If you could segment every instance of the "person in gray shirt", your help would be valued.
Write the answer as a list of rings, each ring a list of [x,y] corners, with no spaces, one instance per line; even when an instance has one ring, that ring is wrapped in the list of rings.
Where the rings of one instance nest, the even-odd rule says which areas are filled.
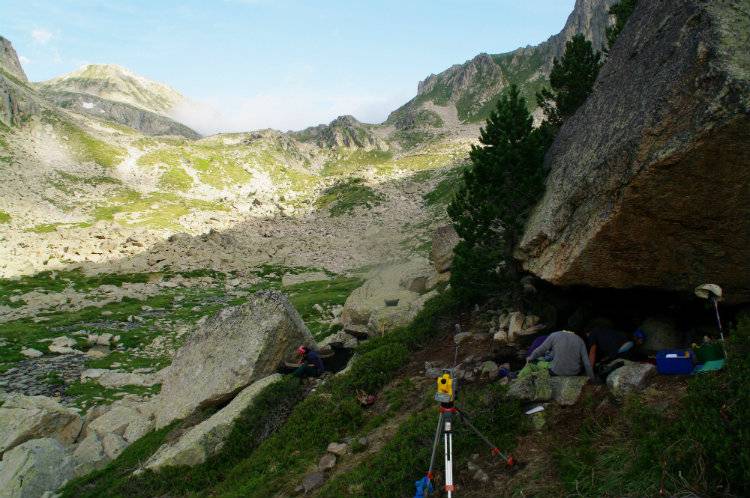
[[[577,335],[573,332],[564,330],[552,333],[546,340],[530,354],[526,361],[531,362],[544,355],[547,351],[551,350],[553,357],[550,366],[550,373],[559,376],[574,376],[579,375],[583,366],[587,376],[593,381],[595,377],[589,359],[584,341]]]

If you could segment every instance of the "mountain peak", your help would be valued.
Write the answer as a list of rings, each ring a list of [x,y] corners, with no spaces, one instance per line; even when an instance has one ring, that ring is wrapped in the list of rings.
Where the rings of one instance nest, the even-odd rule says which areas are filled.
[[[27,77],[20,63],[17,53],[9,40],[1,36],[0,37],[0,68],[6,71],[16,78],[18,78],[24,82],[28,81]]]
[[[122,66],[114,64],[88,64],[68,74],[40,83],[40,87],[45,90],[70,92],[88,94],[114,101],[129,104],[151,112],[166,114],[185,99],[181,94],[172,88],[139,75]]]

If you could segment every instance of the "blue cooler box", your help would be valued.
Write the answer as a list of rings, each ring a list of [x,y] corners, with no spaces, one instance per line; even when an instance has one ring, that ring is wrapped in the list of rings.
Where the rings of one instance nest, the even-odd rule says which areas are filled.
[[[656,356],[656,366],[659,373],[664,375],[681,374],[689,374],[693,372],[695,362],[694,353],[691,349],[668,349],[659,351]]]

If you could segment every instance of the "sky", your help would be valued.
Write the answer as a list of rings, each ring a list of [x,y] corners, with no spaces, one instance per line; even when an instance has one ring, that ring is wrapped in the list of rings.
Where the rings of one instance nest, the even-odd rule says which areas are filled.
[[[117,63],[143,76],[170,85],[196,103],[187,121],[201,132],[240,131],[263,128],[296,129],[327,122],[342,114],[351,114],[365,122],[382,122],[388,114],[415,95],[418,81],[483,52],[499,53],[538,43],[561,30],[576,0],[181,0],[0,0],[0,34],[11,40],[31,81],[40,81],[61,75],[89,63]]]

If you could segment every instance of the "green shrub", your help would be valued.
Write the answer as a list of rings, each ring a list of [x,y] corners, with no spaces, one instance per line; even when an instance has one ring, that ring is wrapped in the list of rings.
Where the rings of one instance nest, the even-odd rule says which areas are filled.
[[[382,201],[383,197],[377,193],[371,188],[363,184],[363,180],[359,178],[352,178],[337,183],[323,191],[323,192],[316,202],[317,209],[328,209],[331,216],[338,216],[350,213],[357,207],[363,207],[370,208],[377,205]]]
[[[4,211],[0,211],[0,224],[5,224],[10,223],[11,219],[11,215],[8,213]]]

